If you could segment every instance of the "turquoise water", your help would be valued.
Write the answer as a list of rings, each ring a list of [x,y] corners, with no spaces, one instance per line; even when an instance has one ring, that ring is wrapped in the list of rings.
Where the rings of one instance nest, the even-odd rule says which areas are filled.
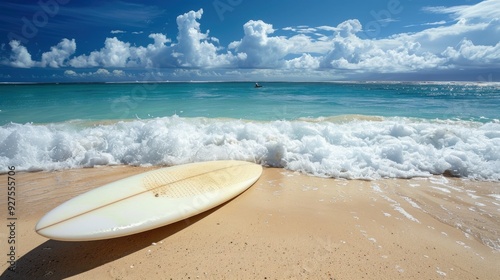
[[[406,178],[444,174],[480,180],[500,180],[500,88],[499,84],[417,83],[265,83],[262,88],[256,88],[250,83],[159,83],[155,84],[78,84],[0,85],[0,173],[8,171],[8,166],[16,166],[16,170],[49,170],[107,165],[172,165],[200,161],[227,159],[251,161],[267,166],[281,167],[314,175],[349,179]]]
[[[263,88],[255,88],[250,83],[164,83],[162,84],[67,84],[27,85],[0,85],[0,126],[9,123],[42,123],[61,122],[78,119],[91,121],[125,119],[144,119],[176,115],[186,117],[230,118],[268,121],[273,120],[291,120],[301,118],[313,118],[355,114],[362,115],[392,117],[396,116],[429,119],[452,119],[473,120],[485,122],[500,118],[500,85],[456,84],[349,84],[323,83],[266,83]]]

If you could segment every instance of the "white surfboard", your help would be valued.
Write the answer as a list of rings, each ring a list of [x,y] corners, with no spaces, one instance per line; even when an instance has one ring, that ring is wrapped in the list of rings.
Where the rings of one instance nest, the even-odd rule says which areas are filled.
[[[147,172],[110,183],[77,196],[60,205],[43,216],[36,226],[37,233],[50,239],[66,241],[82,241],[106,239],[134,234],[156,228],[188,218],[217,206],[237,196],[257,181],[262,172],[262,167],[256,164],[242,161],[213,161],[188,164],[164,168]]]

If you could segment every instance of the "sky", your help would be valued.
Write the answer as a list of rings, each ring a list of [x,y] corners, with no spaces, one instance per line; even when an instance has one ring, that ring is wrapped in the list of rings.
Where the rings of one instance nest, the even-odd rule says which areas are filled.
[[[352,0],[348,1],[298,0],[276,1],[250,0],[168,0],[136,1],[58,0],[20,1],[3,0],[0,4],[0,82],[76,82],[167,81],[308,81],[379,80],[415,80],[424,81],[461,80],[483,82],[500,82],[500,0],[457,0],[453,1],[419,0]]]

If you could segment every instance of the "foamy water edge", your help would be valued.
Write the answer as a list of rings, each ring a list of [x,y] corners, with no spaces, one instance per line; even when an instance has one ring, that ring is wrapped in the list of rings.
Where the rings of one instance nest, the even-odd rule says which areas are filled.
[[[281,167],[318,176],[354,179],[407,178],[444,174],[480,180],[500,180],[500,122],[481,123],[460,121],[436,121],[402,118],[342,118],[333,122],[331,118],[310,120],[260,122],[231,119],[185,118],[173,116],[155,119],[96,123],[72,122],[40,125],[28,124],[10,124],[0,127],[0,172],[6,172],[9,165],[25,171],[51,170],[121,164],[134,165],[175,165],[190,162],[229,159],[252,161],[266,166]]]

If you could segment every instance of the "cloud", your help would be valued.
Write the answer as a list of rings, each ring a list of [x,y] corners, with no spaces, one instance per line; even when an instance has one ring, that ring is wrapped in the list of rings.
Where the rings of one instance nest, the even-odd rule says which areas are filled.
[[[171,43],[171,39],[167,38],[166,35],[159,33],[154,33],[147,36],[154,40],[153,44],[149,44],[145,47],[141,46],[137,47],[129,47],[129,55],[126,59],[126,67],[141,67],[145,68],[158,67],[163,59],[161,54],[168,49],[167,43]]]
[[[105,46],[99,51],[93,51],[88,55],[84,55],[74,58],[70,61],[70,65],[74,67],[97,67],[101,66],[110,67],[125,67],[130,56],[130,44],[123,42],[119,40],[115,37],[111,38],[107,38],[105,41]]]
[[[234,59],[234,56],[230,53],[222,54],[218,54],[219,48],[208,40],[218,42],[218,39],[209,37],[209,32],[203,33],[200,29],[200,24],[197,20],[201,19],[203,13],[203,9],[196,11],[191,11],[177,17],[178,32],[177,43],[174,47],[171,55],[175,58],[178,65],[182,67],[191,67],[195,68],[206,67],[222,67],[229,66]]]
[[[74,39],[70,40],[64,38],[57,46],[51,47],[51,51],[43,53],[41,60],[39,64],[42,68],[47,66],[55,68],[63,67],[70,56],[74,54],[76,50],[76,43]]]
[[[422,50],[439,55],[447,48],[457,46],[466,38],[477,45],[492,46],[496,45],[500,36],[500,30],[498,27],[500,23],[500,20],[492,20],[489,22],[479,22],[474,24],[470,24],[465,21],[461,21],[449,26],[443,26],[426,29],[420,32],[411,34],[400,34],[392,39],[396,41],[420,42]]]
[[[338,25],[336,29],[337,33],[332,42],[331,50],[325,55],[321,61],[321,67],[329,69],[352,70],[358,71],[383,73],[406,72],[411,72],[422,69],[435,68],[442,64],[445,60],[429,52],[422,51],[420,43],[416,42],[395,39],[389,40],[382,40],[362,39],[355,34],[362,30],[362,26],[358,20],[348,20]]]
[[[446,24],[447,22],[443,20],[435,22],[424,23],[420,25],[426,26],[439,25],[441,25]]]
[[[119,77],[120,76],[125,76],[125,74],[123,70],[120,70],[116,69],[112,71],[112,75]]]
[[[10,57],[2,60],[2,64],[23,68],[38,67],[49,67],[98,68],[96,72],[78,73],[73,70],[65,71],[67,77],[113,77],[126,75],[122,68],[156,68],[183,69],[176,72],[178,76],[186,72],[195,77],[204,77],[201,70],[217,74],[213,69],[243,69],[274,70],[277,75],[308,73],[318,76],[321,71],[333,77],[374,73],[412,73],[431,70],[500,68],[500,46],[498,40],[500,36],[500,1],[487,0],[474,5],[443,7],[427,7],[422,10],[429,13],[449,15],[452,19],[448,23],[444,20],[420,24],[424,29],[418,32],[397,34],[384,38],[365,38],[359,35],[363,30],[362,24],[356,19],[347,20],[335,26],[325,26],[311,27],[303,25],[275,29],[272,24],[259,20],[250,20],[243,25],[241,39],[232,42],[226,46],[221,46],[218,38],[211,35],[209,31],[201,28],[200,22],[204,10],[192,11],[179,15],[176,21],[178,29],[177,35],[172,39],[165,34],[155,33],[148,35],[152,42],[142,46],[113,37],[105,39],[102,48],[75,57],[76,45],[75,40],[65,39],[41,55],[40,61],[34,61],[26,48],[16,40],[9,43],[12,50]],[[255,71],[253,73],[270,74],[265,71]]]
[[[328,26],[318,26],[317,29],[327,31],[333,32],[337,31],[337,28],[336,27]]]
[[[310,27],[306,26],[298,26],[296,27],[288,27],[282,28],[282,30],[287,31],[292,31],[301,34],[313,33],[317,31],[317,29],[315,28]]]
[[[331,38],[326,38],[322,36],[316,39],[311,36],[303,34],[299,34],[286,39],[286,43],[288,46],[288,54],[295,54],[312,53],[323,54],[327,52],[330,48],[330,44]]]
[[[443,25],[447,23],[447,22],[443,20],[435,22],[422,23],[420,24],[414,24],[403,26],[406,27],[411,27],[422,26],[426,26]]]
[[[166,44],[172,42],[164,34],[154,33],[147,36],[155,42],[146,46],[147,47],[141,46],[136,47],[127,42],[122,41],[115,37],[106,39],[103,47],[98,51],[94,51],[87,55],[81,55],[73,58],[69,61],[69,65],[76,68],[103,67],[110,67],[114,68],[119,67],[123,68],[128,67],[140,67],[147,68],[160,66],[164,58],[161,57],[162,54],[168,56],[167,50],[168,48]]]
[[[450,63],[456,66],[473,66],[496,65],[500,65],[500,42],[493,46],[476,45],[470,40],[465,39],[455,48],[449,47],[443,52],[443,56],[449,59]]]
[[[81,55],[72,59],[69,64],[73,67],[81,68],[86,67],[175,67],[198,68],[223,67],[229,66],[235,58],[231,53],[219,54],[220,48],[213,44],[219,41],[214,37],[210,37],[208,32],[203,33],[197,20],[201,18],[204,10],[201,9],[197,11],[191,11],[177,17],[178,33],[177,42],[169,46],[166,44],[173,42],[166,35],[158,33],[150,34],[149,38],[153,39],[155,43],[144,46],[140,46],[136,47],[127,42],[123,42],[115,37],[106,39],[104,45],[100,50],[91,52],[89,55]]]
[[[358,19],[351,20],[353,19],[342,22],[338,25],[336,29],[337,35],[341,37],[345,37],[354,36],[354,34],[359,32],[362,30],[362,26]]]
[[[307,26],[289,27],[284,28],[285,31],[291,31],[299,34],[290,37],[280,36],[272,36],[276,31],[272,25],[260,20],[251,20],[243,25],[244,36],[241,40],[230,43],[228,48],[236,53],[238,57],[238,67],[249,68],[279,68],[283,67],[288,68],[295,66],[299,68],[309,68],[315,65],[319,65],[316,57],[312,54],[323,54],[327,52],[330,45],[323,34],[307,34],[317,30],[316,28],[311,28]],[[301,56],[287,60],[286,57],[291,56]],[[321,36],[317,39],[313,38],[315,36]]]
[[[35,62],[32,60],[31,55],[26,48],[27,47],[22,46],[19,41],[13,40],[9,42],[9,44],[12,50],[12,53],[9,60],[4,63],[14,67],[23,68],[30,68],[35,65]]]
[[[438,14],[448,14],[452,16],[455,20],[459,20],[464,19],[471,21],[477,19],[482,20],[486,18],[492,19],[495,18],[500,18],[500,4],[498,0],[486,0],[473,5],[463,5],[447,7],[443,6],[425,7],[422,10],[426,12]]]
[[[75,77],[79,75],[75,72],[76,71],[71,70],[65,70],[64,73],[65,76],[70,76]]]
[[[42,67],[50,67],[57,68],[65,66],[67,61],[71,55],[73,55],[76,49],[76,44],[74,38],[73,40],[63,39],[58,45],[51,47],[51,50],[42,54],[40,61],[34,61],[31,56],[26,47],[22,46],[19,41],[13,40],[9,43],[12,50],[11,54],[10,59],[3,61],[3,64],[9,65],[15,67],[21,68]]]
[[[110,73],[107,69],[103,69],[102,68],[98,69],[95,73],[95,75],[102,76],[109,76],[110,74]]]
[[[362,26],[355,20],[346,21],[333,28],[336,32],[329,51],[321,61],[321,66],[327,69],[352,70],[357,73],[406,73],[424,70],[440,70],[462,68],[498,68],[500,64],[500,52],[498,40],[500,36],[499,21],[500,1],[485,1],[476,5],[466,6],[424,8],[427,12],[451,14],[456,22],[448,26],[442,26],[425,29],[419,32],[408,34],[404,33],[381,39],[362,39],[356,35]],[[434,25],[445,24],[444,20],[425,25]]]
[[[243,25],[244,33],[244,37],[239,41],[232,42],[229,46],[229,49],[234,49],[239,55],[240,59],[238,63],[240,67],[249,68],[276,68],[282,66],[284,63],[283,58],[288,52],[290,45],[285,38],[268,36],[275,32],[272,25],[266,23],[261,20],[251,20]]]
[[[303,55],[297,58],[292,59],[288,60],[285,62],[286,68],[293,69],[302,69],[300,68],[309,69],[315,69],[319,68],[320,64],[320,60],[318,57],[314,57],[307,53],[304,53]]]
[[[92,77],[96,78],[117,77],[122,77],[126,76],[125,72],[122,70],[115,69],[110,72],[109,70],[102,68],[100,68],[93,72],[92,71],[88,72],[77,72],[73,70],[65,70],[64,73],[65,76],[73,78],[79,78]]]
[[[430,27],[419,32],[410,34],[404,33],[393,36],[394,40],[418,42],[421,44],[423,50],[439,55],[449,47],[458,45],[466,38],[478,45],[493,46],[497,44],[500,36],[500,1],[484,1],[475,5],[465,6],[439,7],[425,7],[423,11],[441,14],[450,14],[454,23],[446,26]]]
[[[126,31],[120,30],[111,30],[111,34],[121,34],[126,33]]]

